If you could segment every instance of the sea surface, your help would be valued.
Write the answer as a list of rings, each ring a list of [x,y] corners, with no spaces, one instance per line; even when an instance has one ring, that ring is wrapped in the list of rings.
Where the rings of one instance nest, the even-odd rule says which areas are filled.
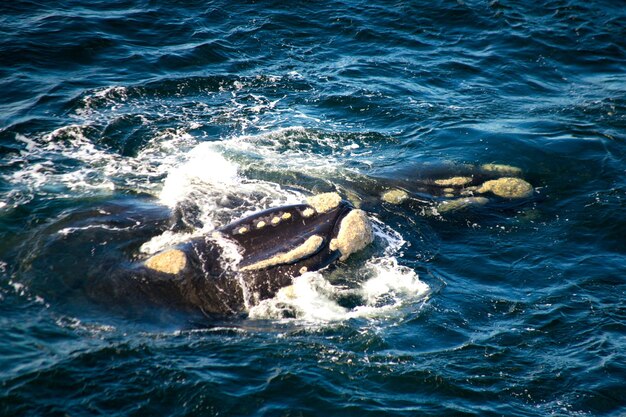
[[[626,410],[626,5],[622,0],[273,1],[13,0],[0,3],[0,416],[625,416]],[[265,208],[302,201],[310,194],[334,190],[362,205],[374,225],[376,240],[370,248],[333,268],[297,278],[289,294],[282,293],[237,317],[214,319],[156,308],[147,315],[114,307],[114,300],[89,298],[83,287],[102,263],[135,261]],[[439,213],[440,196],[415,196],[403,204],[388,204],[367,191],[427,179],[431,172],[492,163],[516,166],[534,189],[532,197]]]

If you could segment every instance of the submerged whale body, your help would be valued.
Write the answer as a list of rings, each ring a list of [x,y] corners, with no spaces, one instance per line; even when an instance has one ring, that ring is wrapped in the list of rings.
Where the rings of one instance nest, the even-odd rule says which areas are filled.
[[[310,198],[307,203],[271,208],[224,226],[212,235],[194,239],[179,246],[161,252],[144,261],[110,271],[92,284],[89,290],[93,298],[112,300],[125,305],[159,305],[186,311],[201,311],[207,315],[233,315],[245,313],[247,309],[265,299],[273,297],[280,288],[291,285],[293,278],[306,272],[319,270],[362,249],[373,240],[370,224],[364,212],[355,208],[336,193],[327,193]]]

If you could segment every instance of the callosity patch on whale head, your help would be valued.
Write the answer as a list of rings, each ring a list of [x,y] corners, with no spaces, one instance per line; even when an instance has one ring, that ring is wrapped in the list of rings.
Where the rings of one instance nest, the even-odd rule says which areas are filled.
[[[458,177],[453,177],[445,179],[438,179],[434,181],[435,185],[446,187],[460,187],[468,184],[472,182],[472,177],[464,176],[456,176]]]
[[[491,173],[499,175],[505,175],[511,177],[516,177],[522,175],[522,170],[519,168],[514,166],[502,164],[495,164],[491,163],[489,164],[485,164],[481,165],[480,169],[487,173]]]
[[[342,200],[341,196],[335,192],[326,193],[320,194],[307,198],[307,204],[309,205],[319,213],[325,213],[329,211],[338,207]]]
[[[513,177],[505,177],[483,183],[476,191],[480,193],[485,193],[489,192],[497,196],[510,199],[525,198],[529,197],[533,195],[533,188],[531,184],[522,179]]]
[[[484,197],[465,197],[456,199],[443,201],[437,205],[437,212],[442,213],[440,214],[461,210],[466,209],[472,207],[477,207],[482,206],[488,203],[490,201]]]
[[[373,241],[373,234],[371,224],[364,211],[356,209],[349,212],[341,221],[339,230],[336,237],[330,241],[330,250],[338,250],[341,254],[341,260],[346,260],[351,254],[363,249]]]
[[[318,252],[323,244],[324,240],[321,236],[315,235],[310,237],[302,244],[286,252],[279,253],[271,257],[241,268],[240,270],[242,271],[263,269],[282,264],[294,263],[301,259],[308,257]]]
[[[399,189],[392,189],[383,193],[381,197],[383,201],[392,204],[400,204],[406,200],[409,196],[407,192],[403,190]]]
[[[171,249],[156,254],[145,261],[144,265],[151,270],[168,274],[178,274],[187,266],[187,256],[182,250],[176,249]]]

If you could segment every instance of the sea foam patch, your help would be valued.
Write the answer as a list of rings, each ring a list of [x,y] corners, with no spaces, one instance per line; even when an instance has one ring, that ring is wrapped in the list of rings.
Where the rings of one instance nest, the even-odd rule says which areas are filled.
[[[12,185],[12,189],[0,197],[7,208],[14,208],[27,203],[36,197],[47,198],[73,198],[84,195],[107,195],[119,189],[131,189],[136,191],[155,194],[161,186],[160,181],[173,167],[178,166],[188,150],[197,141],[183,130],[167,130],[155,133],[136,156],[123,156],[96,144],[91,136],[98,135],[97,128],[88,123],[68,125],[38,137],[28,137],[20,134],[16,134],[16,140],[24,144],[24,150],[18,155],[13,155],[5,163],[9,168],[3,173],[2,178]]]
[[[354,273],[367,277],[352,289],[341,285],[334,285],[325,277],[324,272],[308,272],[294,279],[292,285],[281,289],[273,299],[264,300],[249,309],[249,317],[255,319],[293,319],[315,323],[334,322],[356,318],[372,318],[389,317],[400,311],[399,308],[406,303],[422,300],[428,295],[430,287],[422,281],[412,269],[399,265],[395,258],[376,258],[368,262]],[[360,305],[351,308],[345,307],[340,303],[343,297],[357,297],[361,299]]]
[[[173,207],[182,201],[197,188],[203,184],[222,189],[224,192],[228,188],[235,186],[239,183],[237,172],[237,166],[233,163],[227,160],[220,154],[213,150],[210,143],[201,143],[191,150],[187,155],[187,159],[184,163],[177,167],[172,168],[165,179],[163,187],[159,195],[160,200],[163,204]]]
[[[224,153],[231,155],[244,165],[251,164],[264,166],[262,169],[304,173],[320,178],[333,178],[349,176],[351,169],[348,165],[370,166],[375,156],[371,148],[380,138],[370,138],[366,135],[357,135],[339,132],[331,132],[306,128],[302,126],[291,126],[251,135],[239,135],[219,144]]]

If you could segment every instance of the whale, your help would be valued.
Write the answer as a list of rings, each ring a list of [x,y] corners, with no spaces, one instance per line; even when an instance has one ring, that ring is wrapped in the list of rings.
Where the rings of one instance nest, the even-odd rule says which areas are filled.
[[[344,194],[357,207],[372,212],[379,212],[383,210],[397,210],[392,206],[401,206],[421,215],[442,215],[458,213],[468,209],[479,209],[486,206],[491,210],[507,211],[542,199],[541,193],[529,181],[521,168],[507,164],[488,163],[480,165],[449,163],[431,163],[425,165],[421,164],[409,165],[401,169],[391,168],[373,173],[363,174],[352,173],[334,177],[329,182],[322,178],[316,178],[304,173],[295,173],[293,179],[285,178],[286,185],[296,187],[302,183],[319,190],[333,190]]]
[[[199,313],[208,316],[245,316],[253,307],[277,294],[280,289],[291,285],[297,277],[308,272],[337,267],[354,253],[364,250],[373,240],[372,226],[366,213],[380,213],[400,211],[417,212],[422,216],[471,215],[484,207],[503,210],[536,201],[540,193],[524,178],[521,169],[506,165],[489,164],[481,166],[444,166],[418,171],[396,172],[388,177],[379,172],[378,176],[335,179],[333,187],[308,187],[305,192],[311,196],[301,203],[268,208],[223,225],[201,237],[195,234],[206,226],[197,219],[197,207],[194,201],[185,201],[173,209],[129,196],[112,201],[98,202],[65,212],[41,226],[26,243],[16,246],[20,260],[16,271],[25,286],[49,302],[62,308],[110,312],[130,317],[165,317],[170,312]],[[154,253],[153,240],[159,246],[168,232],[177,237],[195,236]]]
[[[293,279],[307,272],[316,271],[346,260],[354,253],[362,250],[373,241],[372,227],[366,213],[356,208],[337,193],[332,192],[311,196],[305,203],[275,207],[255,213],[226,225],[212,233],[164,250],[144,259],[113,268],[92,282],[88,289],[93,298],[110,300],[133,308],[137,306],[161,306],[181,311],[200,312],[209,317],[220,316],[245,315],[248,309],[265,299],[271,298],[282,288],[292,284]]]

